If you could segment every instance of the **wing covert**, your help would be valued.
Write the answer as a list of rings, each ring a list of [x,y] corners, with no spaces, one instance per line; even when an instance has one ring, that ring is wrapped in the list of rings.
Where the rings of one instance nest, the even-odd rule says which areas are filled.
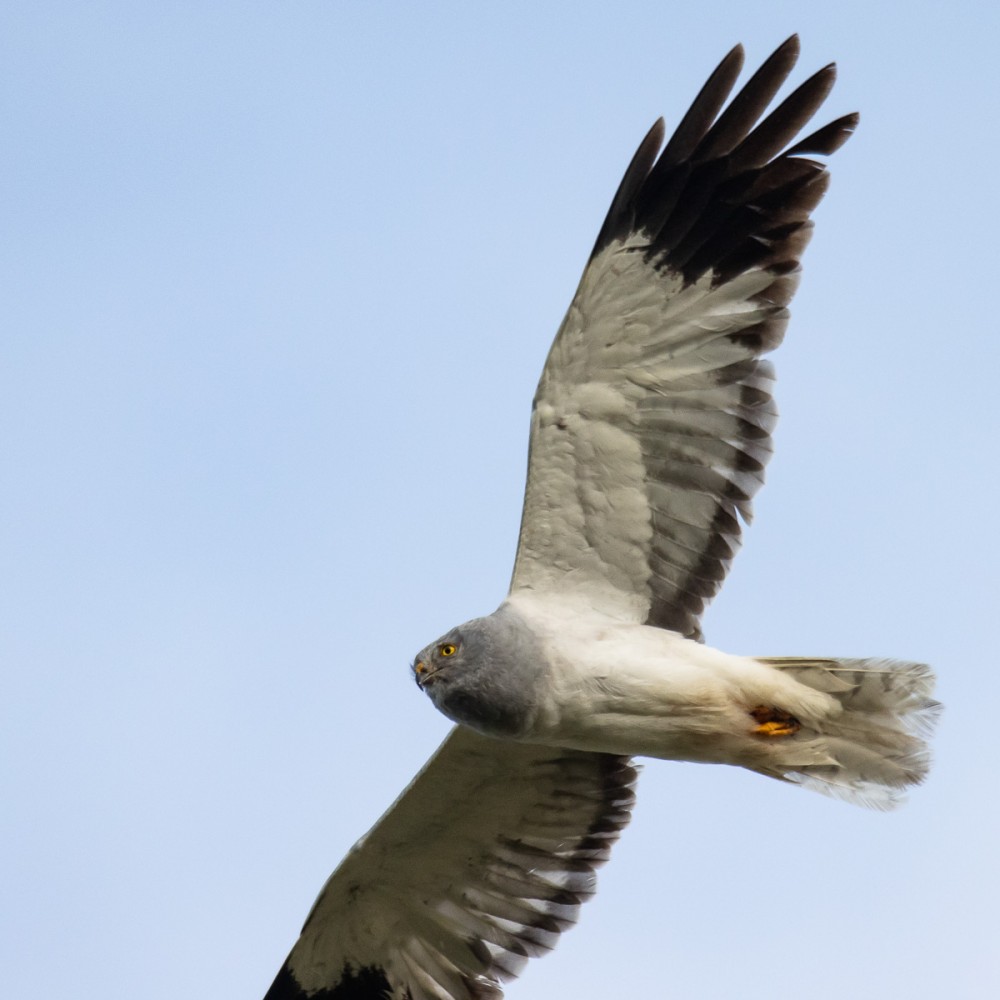
[[[809,216],[827,189],[826,166],[806,155],[830,155],[851,135],[858,116],[843,116],[786,149],[822,104],[836,77],[831,64],[806,81],[766,117],[759,120],[795,64],[799,43],[794,35],[772,55],[722,111],[743,62],[742,48],[736,46],[715,70],[659,156],[664,130],[659,120],[639,147],[618,189],[572,303],[546,361],[534,401],[525,503],[511,589],[569,595],[621,619],[644,622],[700,638],[700,616],[728,570],[770,454],[776,412],[772,398],[773,368],[760,357],[780,344],[811,227]]]

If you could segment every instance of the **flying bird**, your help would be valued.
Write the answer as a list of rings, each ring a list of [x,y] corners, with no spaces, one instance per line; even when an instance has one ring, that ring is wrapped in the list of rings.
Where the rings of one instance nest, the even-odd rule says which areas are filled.
[[[497,997],[529,958],[550,949],[594,890],[595,874],[628,820],[634,799],[634,756],[731,764],[876,807],[889,807],[928,770],[927,735],[935,715],[932,672],[924,665],[896,661],[736,656],[711,648],[702,639],[699,617],[725,577],[771,452],[773,368],[762,357],[781,343],[814,209],[829,186],[827,168],[813,157],[835,153],[859,121],[853,113],[797,138],[830,92],[836,68],[825,66],[762,118],[798,59],[794,35],[774,52],[724,109],[744,61],[739,45],[719,64],[665,145],[663,120],[656,121],[628,166],[541,375],[533,406],[526,495],[510,594],[496,612],[456,627],[420,652],[411,667],[418,685],[456,726],[428,764],[328,880],[265,1000],[477,1000]]]

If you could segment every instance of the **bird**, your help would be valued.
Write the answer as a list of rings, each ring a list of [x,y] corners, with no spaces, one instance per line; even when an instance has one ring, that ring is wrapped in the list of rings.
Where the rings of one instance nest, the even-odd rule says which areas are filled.
[[[435,755],[372,829],[353,847],[323,889],[264,1000],[497,1000],[528,959],[550,950],[595,890],[595,874],[631,817],[637,773],[634,757],[729,764],[876,808],[890,808],[928,773],[928,738],[940,706],[932,699],[934,675],[926,665],[896,660],[734,656],[705,644],[700,617],[728,571],[772,450],[774,369],[764,356],[782,343],[815,208],[829,186],[824,158],[837,151],[858,127],[858,114],[845,115],[799,139],[834,84],[834,63],[819,70],[767,113],[800,54],[794,35],[774,51],[730,100],[745,58],[738,45],[721,60],[666,143],[662,117],[650,128],[624,174],[542,372],[533,404],[523,517],[509,593],[496,612],[458,626],[423,648],[410,666],[417,685],[455,726]]]

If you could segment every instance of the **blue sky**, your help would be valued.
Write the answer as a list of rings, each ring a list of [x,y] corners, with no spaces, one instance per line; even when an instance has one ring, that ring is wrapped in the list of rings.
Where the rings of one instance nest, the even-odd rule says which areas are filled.
[[[861,129],[837,156],[779,367],[777,449],[744,550],[705,623],[709,642],[738,653],[897,656],[934,664],[946,706],[930,781],[896,814],[873,814],[737,771],[651,761],[643,771],[638,809],[577,928],[508,990],[512,1000],[685,995],[756,1000],[791,990],[814,999],[990,995],[998,977],[995,954],[1000,883],[994,733],[1000,686],[991,630],[998,611],[996,247],[997,7],[984,4],[664,4],[8,3],[0,14],[2,265],[0,732],[3,862],[0,951],[8,996],[98,998],[261,997],[327,874],[430,754],[449,728],[406,675],[414,652],[450,625],[494,608],[505,592],[517,536],[530,401],[543,359],[625,164],[657,115],[673,124],[727,48],[742,40],[753,67],[793,30],[803,35],[799,80],[832,59],[841,66],[828,117],[860,109]]]

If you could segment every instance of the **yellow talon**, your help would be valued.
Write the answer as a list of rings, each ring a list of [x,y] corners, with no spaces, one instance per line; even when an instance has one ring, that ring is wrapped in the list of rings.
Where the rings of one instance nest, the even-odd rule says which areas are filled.
[[[755,734],[767,737],[784,737],[794,735],[801,727],[801,723],[789,713],[781,709],[762,705],[753,708],[749,713],[759,724],[751,731]]]
[[[797,725],[790,725],[785,723],[772,721],[759,725],[754,728],[753,732],[757,734],[772,737],[791,736],[801,728]]]

